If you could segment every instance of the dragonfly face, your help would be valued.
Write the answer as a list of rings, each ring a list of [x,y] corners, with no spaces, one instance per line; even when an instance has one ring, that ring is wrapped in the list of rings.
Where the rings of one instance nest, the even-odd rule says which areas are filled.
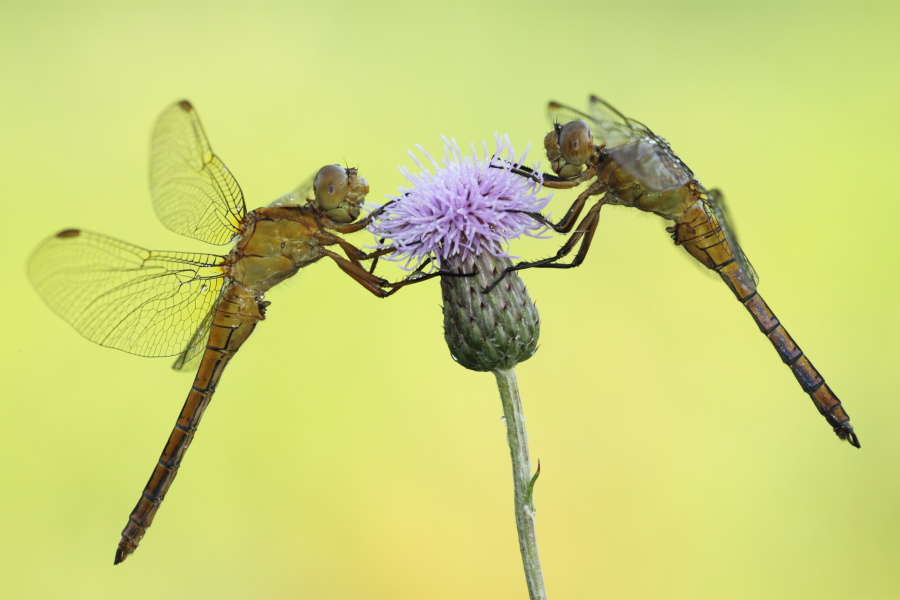
[[[554,172],[562,178],[569,178],[576,177],[584,171],[584,166],[596,153],[597,148],[594,144],[592,132],[588,123],[582,120],[575,120],[562,124],[556,123],[553,131],[549,132],[545,138],[545,148]]]
[[[351,223],[357,219],[369,188],[367,181],[363,178],[359,177],[355,168],[345,169],[337,165],[328,165],[321,168],[314,178],[313,187],[315,195],[314,202],[322,210],[324,214],[332,220],[339,223]]]

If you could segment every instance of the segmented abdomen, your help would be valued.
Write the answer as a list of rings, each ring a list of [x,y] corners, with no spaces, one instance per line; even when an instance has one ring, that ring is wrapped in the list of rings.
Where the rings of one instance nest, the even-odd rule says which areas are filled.
[[[150,525],[177,473],[182,460],[194,436],[204,412],[211,400],[226,365],[252,332],[256,324],[261,318],[253,300],[236,295],[233,290],[227,290],[219,302],[212,324],[208,343],[192,387],[173,430],[147,484],[124,529],[116,553],[115,564],[120,563],[135,550]]]
[[[847,440],[855,447],[860,448],[859,441],[839,400],[757,291],[751,276],[736,258],[741,255],[731,247],[714,215],[710,214],[705,205],[698,201],[696,205],[686,212],[682,221],[670,229],[677,244],[683,245],[688,252],[706,266],[718,273],[753,317],[759,328],[767,337],[773,345],[784,363],[789,366],[803,389],[811,398],[819,412],[824,416],[840,439]]]

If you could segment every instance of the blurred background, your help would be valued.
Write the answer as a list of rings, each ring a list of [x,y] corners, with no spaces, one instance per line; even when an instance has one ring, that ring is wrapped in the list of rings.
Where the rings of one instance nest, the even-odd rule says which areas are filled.
[[[526,598],[513,517],[509,458],[494,377],[464,370],[451,360],[443,340],[439,285],[435,280],[379,301],[325,260],[270,292],[268,317],[228,369],[172,491],[135,556],[113,568],[115,546],[183,403],[192,378],[169,370],[170,359],[142,359],[89,343],[47,309],[26,280],[25,261],[35,245],[60,229],[80,226],[150,248],[227,253],[169,232],[154,217],[147,190],[148,139],[154,120],[170,102],[188,97],[198,110],[214,148],[238,178],[251,208],[267,204],[328,162],[358,166],[378,204],[405,182],[396,165],[414,166],[405,151],[418,142],[439,155],[442,133],[465,145],[507,132],[517,149],[541,160],[548,99],[583,108],[593,92],[664,136],[706,186],[724,190],[745,251],[761,276],[760,291],[843,401],[863,444],[859,451],[838,440],[728,288],[672,244],[659,218],[622,208],[605,209],[587,263],[574,271],[532,270],[523,274],[542,315],[541,348],[518,369],[533,457],[543,468],[535,493],[540,551],[550,598],[900,598],[900,405],[892,393],[900,351],[897,268],[898,73],[900,11],[890,2],[691,3],[687,2],[458,3],[0,2],[0,199],[4,213],[0,430],[0,595],[7,598]],[[553,254],[562,238],[516,244],[514,254],[536,258]],[[550,207],[561,215],[576,194],[558,191]],[[357,246],[372,243],[368,233],[349,237]],[[384,275],[397,280],[403,272],[387,264]]]

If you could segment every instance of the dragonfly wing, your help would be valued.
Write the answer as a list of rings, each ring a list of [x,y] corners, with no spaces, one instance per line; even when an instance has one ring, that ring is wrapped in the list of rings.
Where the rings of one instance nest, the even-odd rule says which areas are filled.
[[[718,190],[710,190],[706,193],[707,197],[706,203],[709,209],[713,212],[732,251],[735,260],[744,276],[745,281],[749,283],[752,282],[754,288],[759,281],[757,274],[744,253],[738,242],[735,230],[731,224],[727,207],[725,203],[723,194]]]
[[[603,105],[616,112],[596,111],[593,103],[591,107],[591,115],[557,102],[550,102],[548,106],[548,117],[553,124],[563,125],[574,120],[581,120],[589,123],[594,139],[594,143],[601,147],[614,148],[645,137],[640,131],[632,130],[626,123],[627,119],[604,102]]]
[[[552,124],[564,125],[570,121],[581,120],[591,124],[593,119],[592,117],[583,112],[552,100],[548,105],[548,117]]]
[[[224,294],[225,288],[224,285],[220,291],[218,297],[210,307],[206,315],[197,327],[193,335],[188,342],[185,348],[179,355],[172,367],[175,370],[183,370],[194,371],[199,365],[200,360],[207,345],[212,321],[219,301]]]
[[[659,191],[683,185],[693,178],[693,173],[672,151],[667,141],[638,121],[628,118],[602,99],[592,95],[590,102],[590,110],[593,120],[592,130],[596,140],[600,140],[607,149],[611,157],[623,168],[649,189]]]
[[[610,148],[614,148],[649,137],[653,140],[657,137],[651,130],[639,122],[625,116],[606,102],[595,96],[591,96],[589,109],[590,109],[592,129],[595,137],[595,143]]]
[[[216,255],[151,251],[105,236],[81,230],[66,230],[47,240],[36,249],[28,263],[29,276],[37,291],[51,308],[86,338],[98,344],[142,356],[172,356],[187,352],[196,346],[195,339],[208,319],[226,280],[223,270],[224,257]]]
[[[235,178],[220,159],[213,153],[196,111],[188,101],[182,101],[171,105],[159,118],[152,133],[150,164],[150,187],[154,208],[159,219],[169,228],[177,233],[214,244],[227,244],[239,232],[241,223],[247,211],[242,192]]]
[[[272,202],[269,206],[303,206],[314,197],[313,192],[314,182],[316,174],[314,174],[297,186],[295,189]]]

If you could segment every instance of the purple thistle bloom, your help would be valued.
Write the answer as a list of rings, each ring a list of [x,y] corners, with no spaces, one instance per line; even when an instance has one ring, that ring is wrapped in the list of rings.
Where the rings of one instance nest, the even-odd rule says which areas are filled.
[[[528,151],[517,161],[507,136],[494,135],[498,150],[491,156],[485,142],[482,160],[477,159],[474,144],[470,145],[472,156],[463,156],[455,140],[444,138],[444,158],[440,164],[419,145],[415,146],[426,156],[434,169],[432,174],[410,150],[410,156],[422,172],[413,174],[405,167],[398,168],[412,185],[409,189],[402,187],[383,217],[369,228],[377,237],[389,239],[383,246],[394,246],[396,252],[384,258],[406,262],[406,269],[415,269],[432,256],[437,257],[439,267],[443,269],[449,258],[460,259],[485,253],[498,257],[509,257],[505,249],[508,240],[521,236],[542,237],[547,228],[523,212],[541,212],[553,196],[538,197],[542,184],[534,179],[516,174],[511,170],[522,166]]]

